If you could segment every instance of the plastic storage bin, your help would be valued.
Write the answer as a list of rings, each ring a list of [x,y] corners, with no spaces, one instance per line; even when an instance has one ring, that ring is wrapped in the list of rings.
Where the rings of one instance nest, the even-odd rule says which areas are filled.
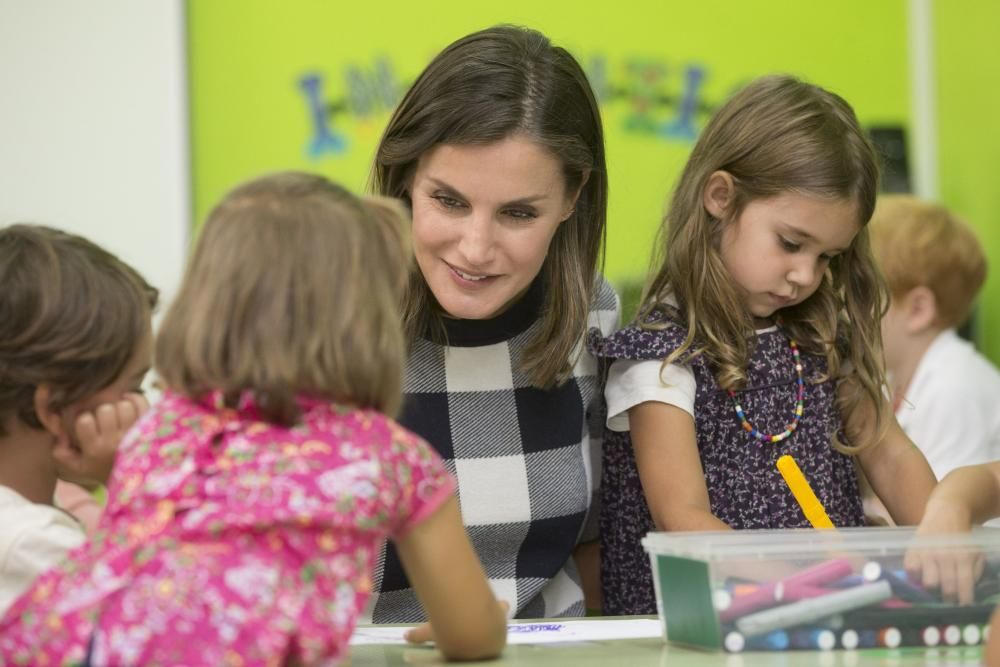
[[[978,645],[985,641],[990,617],[1000,596],[1000,530],[983,528],[966,535],[916,536],[912,528],[856,528],[836,530],[809,529],[648,534],[642,543],[650,557],[659,614],[667,641],[695,647],[735,652],[755,650],[815,650]],[[910,562],[928,563],[947,572],[968,573],[966,591],[973,601],[964,605],[943,598],[938,589],[921,586],[922,576],[907,572],[903,565],[908,553]]]

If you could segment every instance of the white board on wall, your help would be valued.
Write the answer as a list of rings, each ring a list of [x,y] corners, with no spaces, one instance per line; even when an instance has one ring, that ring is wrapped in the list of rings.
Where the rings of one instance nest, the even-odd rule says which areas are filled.
[[[85,236],[111,250],[141,271],[162,292],[165,303],[175,291],[183,269],[190,226],[187,100],[183,3],[179,0],[0,0],[0,226],[16,222],[35,222],[59,227]]]

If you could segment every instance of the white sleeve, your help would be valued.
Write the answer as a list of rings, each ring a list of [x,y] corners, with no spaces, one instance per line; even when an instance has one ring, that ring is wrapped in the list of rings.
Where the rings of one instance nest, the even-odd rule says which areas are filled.
[[[607,407],[607,428],[613,431],[629,431],[628,410],[644,402],[653,401],[674,405],[694,416],[695,382],[693,373],[689,367],[672,363],[663,368],[661,360],[615,360],[610,367],[605,392]]]
[[[74,524],[68,516],[64,519],[56,517],[34,516],[40,514],[33,506],[24,511],[32,520],[25,526],[15,527],[17,534],[12,535],[0,565],[0,616],[31,583],[36,577],[60,562],[69,551],[83,543],[85,539],[83,529]],[[51,513],[62,511],[52,508]]]

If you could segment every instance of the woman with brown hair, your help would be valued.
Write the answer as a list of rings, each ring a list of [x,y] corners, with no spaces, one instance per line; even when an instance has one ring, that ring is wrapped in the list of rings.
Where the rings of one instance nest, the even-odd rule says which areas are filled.
[[[457,477],[463,520],[496,594],[510,604],[510,614],[522,617],[581,616],[586,609],[573,553],[597,537],[592,502],[596,489],[593,461],[598,460],[600,425],[603,377],[582,343],[589,325],[610,332],[618,323],[618,298],[599,274],[605,234],[607,183],[602,127],[596,102],[583,70],[571,55],[534,30],[500,25],[463,37],[443,50],[414,82],[395,112],[378,147],[372,177],[374,191],[403,199],[411,206],[415,263],[403,303],[404,326],[410,347],[400,422],[430,441]],[[424,615],[391,547],[387,549],[376,577],[372,619],[377,622],[418,622]]]

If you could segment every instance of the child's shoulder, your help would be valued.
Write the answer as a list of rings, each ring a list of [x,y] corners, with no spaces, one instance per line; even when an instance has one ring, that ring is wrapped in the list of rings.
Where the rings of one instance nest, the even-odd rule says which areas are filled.
[[[324,406],[319,411],[311,410],[306,420],[314,435],[322,434],[326,437],[338,441],[348,440],[355,446],[370,450],[375,456],[392,455],[407,455],[414,452],[419,456],[431,450],[431,446],[422,438],[401,425],[395,420],[376,410],[333,403]]]
[[[676,311],[666,307],[658,307],[640,315],[631,324],[605,337],[598,329],[591,329],[588,336],[588,347],[595,356],[604,358],[637,360],[648,359],[662,359],[681,346],[687,335],[687,330],[679,321]]]

